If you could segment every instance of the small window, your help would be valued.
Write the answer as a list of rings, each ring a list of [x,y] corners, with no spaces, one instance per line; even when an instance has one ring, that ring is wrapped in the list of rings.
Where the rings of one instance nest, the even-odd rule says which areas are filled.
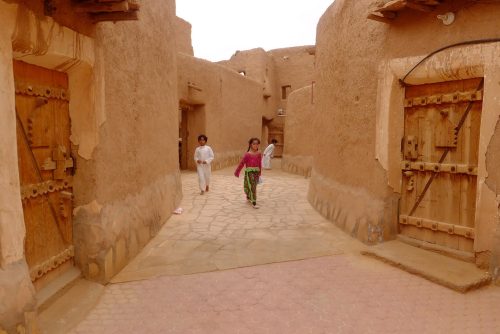
[[[286,85],[281,87],[282,97],[283,100],[287,99],[287,98],[289,94],[291,89],[291,85]]]

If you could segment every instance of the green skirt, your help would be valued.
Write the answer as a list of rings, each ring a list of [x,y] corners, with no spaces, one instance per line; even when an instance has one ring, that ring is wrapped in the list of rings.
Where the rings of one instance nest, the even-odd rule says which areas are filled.
[[[257,195],[256,191],[257,189],[258,180],[259,180],[260,169],[255,167],[251,167],[253,168],[246,168],[245,170],[244,183],[244,191],[246,195],[247,199],[253,203],[256,203]]]

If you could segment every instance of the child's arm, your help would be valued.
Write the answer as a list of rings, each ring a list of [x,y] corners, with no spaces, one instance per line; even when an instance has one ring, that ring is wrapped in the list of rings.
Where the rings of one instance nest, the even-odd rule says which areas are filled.
[[[259,177],[261,176],[262,168],[262,156],[263,155],[259,154]]]
[[[214,159],[214,154],[212,149],[210,148],[212,147],[208,147],[209,157],[205,160],[206,164],[210,164]]]
[[[195,151],[194,155],[194,159],[196,163],[201,163],[201,162],[199,154],[199,148],[196,148]]]
[[[234,174],[237,177],[239,177],[240,172],[244,165],[245,165],[246,161],[247,154],[245,154],[241,160]]]

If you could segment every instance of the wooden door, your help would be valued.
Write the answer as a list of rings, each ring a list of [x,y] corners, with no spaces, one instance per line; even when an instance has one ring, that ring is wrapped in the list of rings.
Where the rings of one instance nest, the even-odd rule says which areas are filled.
[[[180,170],[184,170],[188,169],[188,137],[189,133],[188,128],[188,118],[189,108],[181,106],[180,109],[180,114],[179,137],[179,158]]]
[[[16,108],[18,155],[22,200],[26,230],[25,253],[32,281],[36,281],[57,271],[63,265],[72,264],[74,253],[72,233],[72,182],[73,160],[71,156],[68,79],[65,73],[50,70],[18,61],[14,61],[14,69],[16,92]]]
[[[475,224],[478,153],[482,104],[482,78],[406,87],[405,96],[405,111],[404,137],[402,141],[403,161],[401,166],[403,174],[399,225],[401,234],[410,237],[456,250],[473,252]]]

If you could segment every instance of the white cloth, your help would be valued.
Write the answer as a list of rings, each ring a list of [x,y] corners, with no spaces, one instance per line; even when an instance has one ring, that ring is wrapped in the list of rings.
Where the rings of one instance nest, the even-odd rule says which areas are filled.
[[[273,144],[271,144],[267,146],[263,153],[263,158],[262,165],[264,169],[271,169],[271,159],[273,156],[275,145]]]
[[[214,158],[214,154],[212,150],[209,146],[205,145],[204,146],[200,146],[195,149],[194,159],[196,163],[199,182],[199,186],[201,191],[205,191],[207,186],[209,185],[211,174],[211,165],[210,165]],[[196,162],[199,160],[207,162],[205,164]]]

